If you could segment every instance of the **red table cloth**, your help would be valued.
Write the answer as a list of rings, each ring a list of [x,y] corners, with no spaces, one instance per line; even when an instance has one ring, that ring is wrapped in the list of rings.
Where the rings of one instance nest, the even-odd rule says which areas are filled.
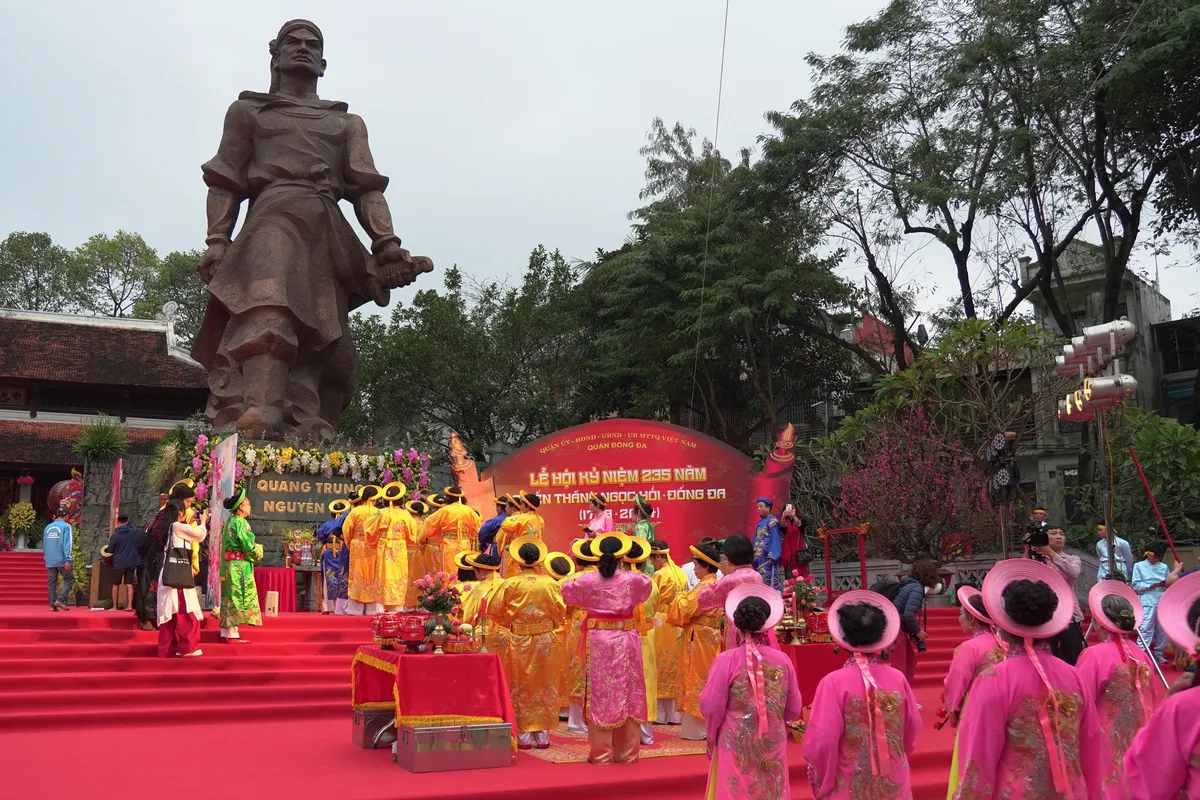
[[[796,673],[800,691],[805,706],[811,705],[819,682],[825,675],[842,667],[849,658],[849,652],[842,648],[836,655],[834,651],[836,645],[832,643],[809,643],[798,645],[780,644],[780,650],[790,657]],[[902,641],[890,651],[889,658],[885,663],[903,672],[906,655]]]
[[[417,654],[396,650],[384,650],[371,644],[358,647],[352,663],[352,708],[395,708],[397,725],[419,726],[477,724],[492,722],[511,723],[516,734],[515,718],[507,683],[499,657],[494,653]]]
[[[260,610],[266,607],[266,592],[276,590],[279,594],[278,612],[294,612],[296,608],[296,571],[290,568],[254,567],[254,577],[258,594]]]

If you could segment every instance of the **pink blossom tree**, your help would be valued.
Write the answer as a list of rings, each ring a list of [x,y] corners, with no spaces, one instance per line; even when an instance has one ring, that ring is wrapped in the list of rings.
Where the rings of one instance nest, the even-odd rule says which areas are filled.
[[[872,524],[866,545],[872,554],[909,563],[926,557],[940,564],[971,553],[972,548],[986,548],[997,539],[997,520],[982,491],[984,478],[971,453],[957,442],[946,440],[920,406],[908,406],[889,422],[880,421],[873,434],[862,442],[861,463],[841,478],[841,490],[834,509],[838,525]]]

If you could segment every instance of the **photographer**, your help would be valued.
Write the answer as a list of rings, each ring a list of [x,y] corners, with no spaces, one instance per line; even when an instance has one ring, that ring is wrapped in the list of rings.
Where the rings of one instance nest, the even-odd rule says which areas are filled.
[[[1045,533],[1029,532],[1025,538],[1025,557],[1041,561],[1054,568],[1066,581],[1071,590],[1074,603],[1072,622],[1050,642],[1054,655],[1074,666],[1085,645],[1081,624],[1083,616],[1078,599],[1075,595],[1075,585],[1080,575],[1082,566],[1080,557],[1064,553],[1066,538],[1063,526],[1057,523],[1047,524]]]
[[[893,602],[901,617],[901,628],[905,636],[906,654],[905,675],[911,686],[915,670],[918,652],[924,652],[927,635],[921,628],[918,615],[924,606],[926,594],[937,586],[940,581],[934,561],[923,559],[913,563],[908,575],[900,577],[898,590],[893,598]]]
[[[798,514],[794,505],[790,503],[785,506],[781,519],[783,531],[782,561],[785,572],[785,577],[791,575],[793,570],[797,570],[801,577],[807,576],[809,572],[809,562],[811,557],[808,552],[806,540],[806,527],[805,522]]]

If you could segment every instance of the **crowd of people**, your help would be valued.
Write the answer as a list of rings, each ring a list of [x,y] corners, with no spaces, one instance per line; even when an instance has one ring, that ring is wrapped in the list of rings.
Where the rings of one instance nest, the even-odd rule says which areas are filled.
[[[158,656],[201,657],[200,632],[207,623],[204,612],[219,602],[213,613],[218,622],[222,643],[247,644],[240,634],[241,626],[261,626],[260,603],[254,577],[254,564],[262,560],[264,548],[258,543],[248,522],[252,509],[244,487],[235,487],[234,494],[223,502],[227,517],[222,529],[220,563],[220,597],[207,596],[209,560],[208,541],[208,511],[198,513],[194,507],[196,494],[193,481],[185,479],[174,484],[160,499],[160,509],[144,529],[132,525],[127,513],[117,512],[117,526],[100,553],[112,562],[112,611],[119,608],[120,587],[127,588],[127,609],[135,610],[140,629],[158,632]],[[64,504],[45,531],[43,548],[48,574],[51,611],[69,610],[65,597],[71,583],[73,528],[65,519],[69,509]]]
[[[787,526],[773,515],[770,498],[759,500],[760,521],[752,533],[691,544],[682,568],[652,521],[655,509],[638,496],[632,531],[615,531],[604,495],[592,495],[592,515],[566,553],[547,551],[538,496],[522,492],[496,498],[497,515],[483,524],[457,488],[406,503],[406,486],[364,487],[330,507],[332,518],[321,527],[325,612],[372,614],[416,608],[419,578],[443,571],[456,583],[462,599],[456,615],[479,631],[488,649],[499,656],[509,685],[520,749],[547,748],[560,721],[589,740],[589,761],[596,764],[631,764],[654,739],[653,723],[679,725],[679,737],[704,742],[711,762],[707,798],[790,797],[787,751],[788,727],[810,705],[802,748],[816,798],[901,798],[911,796],[910,763],[922,726],[910,673],[925,635],[916,620],[927,595],[941,583],[931,563],[919,562],[889,590],[842,592],[827,609],[829,632],[847,662],[821,680],[812,698],[801,697],[792,661],[778,648],[774,630],[784,612],[778,588]],[[959,586],[960,622],[969,638],[956,649],[944,683],[942,723],[957,729],[947,797],[1200,798],[1200,694],[1194,674],[1185,673],[1167,688],[1158,667],[1168,641],[1190,659],[1200,651],[1200,571],[1166,567],[1164,547],[1152,546],[1138,562],[1118,538],[1087,603],[1100,642],[1088,647],[1074,587],[1082,566],[1066,549],[1062,527],[1041,520],[1046,538],[1027,542],[1024,557],[998,562],[977,589]],[[116,573],[135,578],[138,614],[158,627],[160,656],[198,657],[203,612],[198,595],[208,514],[195,514],[193,486],[181,481],[144,532],[123,522],[108,544]],[[252,566],[263,556],[249,525],[250,503],[240,487],[225,503],[219,616],[222,641],[240,643],[240,627],[261,624]],[[51,580],[68,571],[72,530],[56,519],[44,540]],[[897,646],[910,647],[907,674],[881,660]],[[53,582],[50,606],[60,609]]]

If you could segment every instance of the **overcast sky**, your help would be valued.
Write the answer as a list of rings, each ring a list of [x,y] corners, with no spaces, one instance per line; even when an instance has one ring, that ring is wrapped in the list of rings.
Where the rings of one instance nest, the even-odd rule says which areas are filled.
[[[598,246],[617,247],[628,233],[627,212],[637,205],[645,167],[637,152],[655,115],[713,137],[725,0],[673,0],[586,2],[292,2],[207,0],[201,3],[118,0],[60,2],[6,3],[0,37],[7,64],[0,77],[7,113],[0,131],[0,237],[13,230],[43,231],[70,248],[97,232],[136,231],[161,252],[203,247],[205,191],[198,166],[216,152],[224,110],[241,90],[266,91],[269,80],[267,44],[287,18],[309,17],[323,29],[328,70],[318,89],[323,98],[344,101],[367,122],[377,167],[392,178],[387,195],[404,246],[444,267],[455,263],[474,278],[517,278],[536,244],[587,260]],[[820,2],[731,0],[719,147],[730,156],[768,129],[763,112],[785,109],[809,89],[806,53],[836,51],[845,26],[883,8],[883,0]],[[952,270],[928,249],[907,268],[931,295],[956,292]],[[1191,267],[1163,270],[1163,287],[1177,316],[1198,304],[1196,271]],[[441,284],[437,272],[422,285]]]

